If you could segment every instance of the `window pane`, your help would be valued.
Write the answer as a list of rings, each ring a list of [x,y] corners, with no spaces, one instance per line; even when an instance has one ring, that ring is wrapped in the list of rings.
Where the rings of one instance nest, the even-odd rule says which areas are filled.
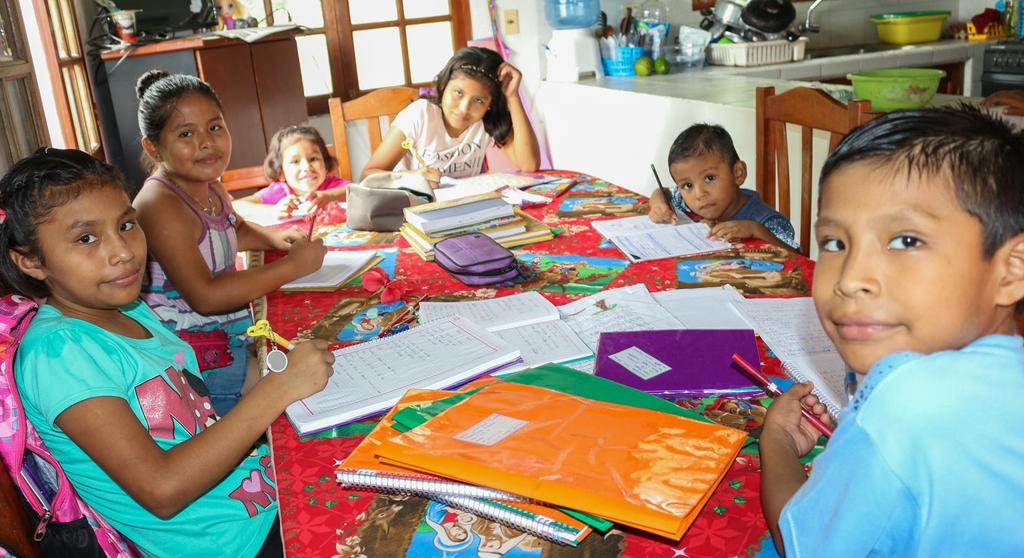
[[[453,54],[451,27],[451,22],[428,23],[430,24],[411,25],[406,27],[411,77],[413,83],[431,82]]]
[[[349,8],[350,21],[353,25],[376,22],[397,20],[397,7],[396,0],[348,0]]]
[[[75,142],[74,146],[80,149],[85,149],[85,140],[81,124],[81,118],[82,114],[74,88],[74,84],[70,67],[65,67],[62,71],[62,75],[65,91],[69,106],[69,114],[75,134]]]
[[[75,18],[71,6],[71,0],[58,0],[61,6],[62,26],[66,33],[68,51],[70,55],[76,57],[80,56],[80,47],[78,43]]]
[[[246,16],[256,19],[259,26],[264,26],[272,24],[267,19],[267,14],[262,0],[257,0],[245,3]],[[285,18],[280,21],[273,22],[276,24],[289,23]]]
[[[83,64],[79,63],[74,66],[75,88],[75,92],[78,99],[78,103],[81,108],[81,116],[82,122],[78,125],[83,128],[83,132],[85,139],[82,149],[90,151],[99,146],[98,130],[96,128],[94,109],[89,91],[87,78]]]
[[[8,80],[4,84],[4,91],[6,98],[6,108],[10,108],[10,114],[3,119],[10,122],[11,126],[7,137],[14,143],[9,147],[17,160],[29,155],[43,145],[38,135],[34,120],[35,113],[30,98],[27,82],[25,78]]]
[[[304,92],[305,97],[328,94],[333,92],[326,37],[322,34],[297,36],[296,40]]]
[[[7,2],[0,0],[0,61],[9,61],[19,59],[23,59],[20,49],[19,40],[16,27],[16,23],[9,11]]]
[[[403,0],[404,15],[406,19],[428,17],[445,15],[449,14],[449,4],[448,0]]]
[[[59,12],[59,8],[55,2],[47,2],[50,22],[56,45],[59,59],[68,57],[68,49],[63,27],[61,21],[61,16]]]
[[[313,28],[322,28],[324,24],[323,9],[320,1],[312,0],[274,0],[272,5],[274,14],[276,24],[291,22]]]
[[[403,60],[400,41],[399,31],[397,27],[386,28],[357,31],[353,33],[353,39],[359,88],[364,90],[401,85],[405,83]]]

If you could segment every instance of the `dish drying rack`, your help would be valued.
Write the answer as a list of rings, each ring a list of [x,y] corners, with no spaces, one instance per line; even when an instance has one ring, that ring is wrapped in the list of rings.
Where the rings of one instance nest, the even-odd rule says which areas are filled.
[[[722,44],[717,43],[709,45],[706,51],[708,62],[715,65],[740,66],[756,66],[783,63],[803,60],[806,50],[807,38],[801,37],[792,42],[784,39],[757,42]]]

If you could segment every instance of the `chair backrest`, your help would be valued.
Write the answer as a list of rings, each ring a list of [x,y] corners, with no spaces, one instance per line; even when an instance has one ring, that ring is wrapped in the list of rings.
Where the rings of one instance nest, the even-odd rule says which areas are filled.
[[[878,113],[870,113],[870,102],[865,100],[852,100],[846,105],[821,90],[803,87],[794,88],[776,96],[774,87],[758,87],[756,93],[756,188],[765,203],[783,213],[788,219],[791,215],[789,155],[786,124],[794,124],[801,127],[801,196],[799,240],[802,254],[808,255],[810,248],[813,158],[812,153],[814,129],[830,132],[829,151],[835,148],[845,135],[854,128],[878,116]]]
[[[329,106],[335,154],[338,161],[338,176],[356,181],[358,177],[353,177],[348,150],[348,142],[345,123],[366,118],[369,133],[371,154],[379,146],[382,140],[380,118],[385,116],[392,122],[396,114],[420,96],[418,89],[406,87],[394,87],[375,90],[351,101],[344,102],[339,98],[329,98]]]

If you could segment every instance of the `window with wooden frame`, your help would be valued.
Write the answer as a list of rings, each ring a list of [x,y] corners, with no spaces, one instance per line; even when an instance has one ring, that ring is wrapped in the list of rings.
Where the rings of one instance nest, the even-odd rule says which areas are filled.
[[[333,95],[348,100],[379,87],[428,85],[454,52],[465,45],[471,33],[468,0],[253,0],[249,15],[268,24],[298,23],[309,28],[297,40],[302,76],[309,115],[327,113],[327,99]]]
[[[15,0],[0,0],[0,174],[4,174],[18,160],[29,155],[49,142],[33,68],[24,38],[24,26]]]
[[[102,158],[102,146],[89,85],[89,80],[77,25],[77,17],[72,0],[34,0],[33,4],[40,27],[51,31],[50,35],[42,34],[42,40],[50,73],[54,83],[62,85],[59,89],[55,88],[54,94],[63,140],[68,147],[76,148]]]

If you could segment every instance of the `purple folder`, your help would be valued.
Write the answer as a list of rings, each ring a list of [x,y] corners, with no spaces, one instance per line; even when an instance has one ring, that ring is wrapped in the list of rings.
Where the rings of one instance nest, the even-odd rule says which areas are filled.
[[[733,364],[731,359],[732,353],[738,353],[760,370],[760,362],[753,330],[713,330],[683,329],[621,332],[607,332],[600,335],[595,368],[595,375],[656,395],[678,397],[717,395],[740,395],[757,388],[756,384]]]

